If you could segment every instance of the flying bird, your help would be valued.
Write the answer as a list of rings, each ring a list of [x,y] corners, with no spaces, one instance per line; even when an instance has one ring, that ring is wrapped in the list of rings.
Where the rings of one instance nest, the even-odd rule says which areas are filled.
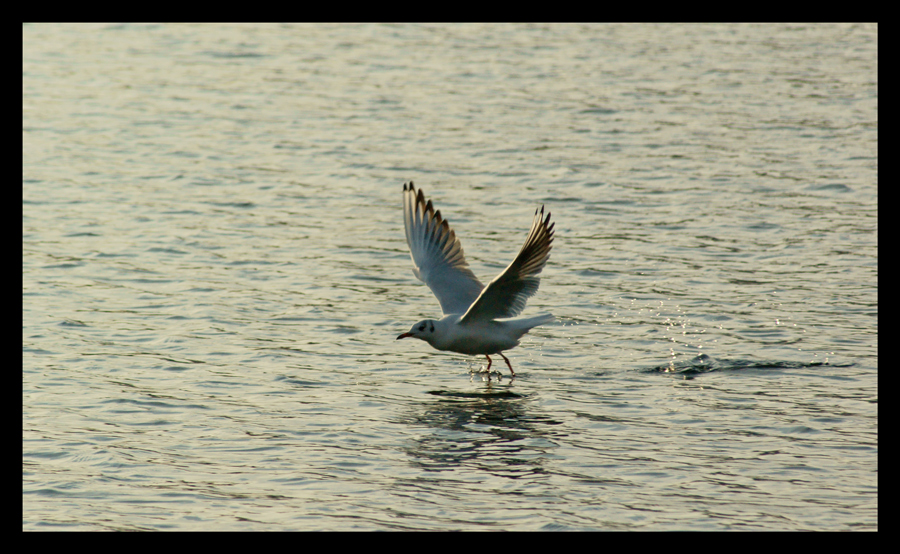
[[[431,289],[441,306],[443,317],[439,319],[425,319],[413,325],[408,332],[400,334],[396,340],[412,337],[425,341],[435,349],[471,355],[485,355],[490,369],[492,362],[490,355],[499,353],[515,377],[511,362],[502,352],[519,345],[519,339],[531,329],[554,320],[554,316],[547,314],[511,320],[523,311],[527,300],[539,290],[539,275],[549,259],[555,224],[550,224],[550,211],[544,216],[544,206],[536,211],[528,237],[515,259],[485,287],[468,268],[461,244],[449,224],[425,197],[421,189],[417,191],[412,181],[403,187],[403,208],[406,237],[414,267],[413,274]]]

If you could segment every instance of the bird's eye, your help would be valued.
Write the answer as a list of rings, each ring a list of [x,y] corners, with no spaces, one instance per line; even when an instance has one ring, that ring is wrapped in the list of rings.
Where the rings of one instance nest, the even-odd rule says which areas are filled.
[[[421,324],[423,325],[420,325],[419,329],[420,331],[424,331],[425,327],[425,324]]]

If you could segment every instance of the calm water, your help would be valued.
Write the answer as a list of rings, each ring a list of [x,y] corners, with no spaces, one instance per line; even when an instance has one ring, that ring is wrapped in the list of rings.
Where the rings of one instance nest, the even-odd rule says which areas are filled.
[[[877,243],[877,27],[873,25],[32,25],[23,27],[23,530],[628,530],[878,530]],[[487,282],[512,259],[525,237],[536,205],[545,204],[556,222],[556,243],[540,289],[523,316],[552,311],[559,321],[537,329],[509,355],[519,377],[487,381],[481,359],[432,350],[425,342],[393,340],[418,319],[440,315],[437,301],[413,276],[402,227],[401,183],[412,178],[454,225],[476,275]]]

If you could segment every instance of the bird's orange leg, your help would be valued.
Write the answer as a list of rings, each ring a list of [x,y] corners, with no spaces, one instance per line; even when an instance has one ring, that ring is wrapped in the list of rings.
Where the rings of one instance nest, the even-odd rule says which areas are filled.
[[[491,358],[487,355],[486,356],[488,363],[487,370],[490,370],[492,363],[492,362]]]
[[[503,352],[498,352],[504,360],[509,368],[511,372],[512,376],[515,376],[515,373],[512,367],[510,362],[506,356],[501,353]]]

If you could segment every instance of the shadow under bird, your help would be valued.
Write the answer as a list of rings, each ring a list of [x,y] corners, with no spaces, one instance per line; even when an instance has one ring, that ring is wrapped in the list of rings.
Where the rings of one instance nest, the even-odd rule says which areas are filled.
[[[421,189],[417,191],[412,181],[403,188],[403,208],[406,237],[414,267],[413,274],[429,287],[440,303],[443,314],[442,319],[427,319],[414,324],[409,331],[398,336],[396,340],[412,337],[425,341],[436,349],[471,355],[486,355],[489,371],[492,361],[489,355],[500,354],[515,377],[511,362],[502,352],[517,346],[521,337],[534,327],[553,321],[555,317],[549,314],[511,320],[523,311],[527,300],[538,290],[541,272],[548,260],[554,233],[549,211],[545,219],[543,205],[535,214],[530,232],[519,253],[508,267],[484,287],[468,267],[460,242],[448,223],[425,197]]]

